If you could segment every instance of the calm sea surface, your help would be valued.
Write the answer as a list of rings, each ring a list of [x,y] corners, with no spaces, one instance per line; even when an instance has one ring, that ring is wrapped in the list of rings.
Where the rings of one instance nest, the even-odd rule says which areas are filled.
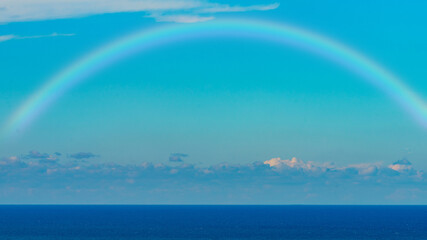
[[[31,240],[62,239],[178,239],[427,239],[427,206],[0,206],[0,239],[27,239]]]

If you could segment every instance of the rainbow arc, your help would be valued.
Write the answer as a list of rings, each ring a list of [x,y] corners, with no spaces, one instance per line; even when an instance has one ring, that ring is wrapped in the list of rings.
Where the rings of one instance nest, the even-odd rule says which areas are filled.
[[[76,85],[88,80],[93,75],[111,65],[132,55],[179,41],[199,39],[224,37],[247,38],[274,42],[287,46],[294,47],[325,58],[356,74],[389,96],[419,124],[427,129],[427,107],[425,102],[401,80],[378,63],[370,59],[359,52],[339,42],[321,35],[295,26],[278,23],[243,19],[235,20],[221,20],[195,24],[173,25],[163,26],[141,31],[124,37],[100,48],[79,59],[61,71],[37,90],[11,115],[3,129],[3,136],[9,136],[18,130],[25,129],[39,116],[44,112],[59,98]]]

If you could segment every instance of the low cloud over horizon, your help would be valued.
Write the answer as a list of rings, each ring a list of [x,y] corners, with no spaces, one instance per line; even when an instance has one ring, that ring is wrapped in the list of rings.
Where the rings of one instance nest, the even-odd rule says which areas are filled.
[[[202,167],[191,164],[182,163],[172,166],[160,163],[143,162],[136,164],[98,163],[81,163],[74,161],[69,162],[59,159],[61,154],[49,154],[32,151],[25,155],[8,157],[0,160],[0,174],[1,182],[0,203],[136,203],[153,204],[157,203],[216,204],[255,204],[259,203],[270,204],[349,204],[354,203],[363,204],[402,203],[406,204],[419,203],[427,194],[425,173],[414,168],[408,160],[400,160],[388,165],[377,163],[363,163],[344,166],[340,166],[330,163],[305,162],[296,158],[289,159],[273,158],[265,161],[246,164],[229,164],[225,163]],[[95,154],[79,154],[90,157]]]

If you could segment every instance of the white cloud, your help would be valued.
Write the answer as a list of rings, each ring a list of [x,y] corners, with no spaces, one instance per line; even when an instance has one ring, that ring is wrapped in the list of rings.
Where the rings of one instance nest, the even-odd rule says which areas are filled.
[[[196,15],[165,15],[157,14],[153,14],[149,16],[155,18],[157,22],[167,22],[186,23],[190,23],[203,22],[208,21],[214,19],[214,17],[210,16],[205,17]]]
[[[46,38],[53,37],[64,37],[73,36],[76,34],[67,34],[51,33],[53,34],[46,35],[42,35],[26,36],[8,35],[6,35],[0,36],[0,42],[11,40],[28,39]]]
[[[0,42],[7,41],[12,39],[16,37],[13,35],[0,35]]]
[[[264,162],[264,164],[269,165],[269,166],[277,169],[290,168],[298,169],[311,170],[315,168],[317,168],[311,162],[305,163],[305,162],[294,157],[290,160],[283,160],[280,158],[273,158]]]
[[[295,171],[300,171],[306,174],[317,175],[331,171],[341,171],[346,168],[340,168],[334,165],[327,163],[322,163],[306,162],[303,161],[294,157],[290,159],[291,160],[278,158],[273,158],[264,162],[264,164],[270,166],[274,170],[279,172],[290,171],[288,170]]]
[[[329,178],[342,177],[340,178],[367,177],[371,176],[384,177],[395,177],[403,174],[404,175],[411,176],[415,179],[419,179],[423,177],[423,172],[415,170],[410,162],[406,159],[398,161],[388,166],[384,166],[380,163],[362,163],[345,166],[339,166],[328,163],[305,162],[294,157],[295,158],[289,159],[273,158],[264,162],[264,164],[268,166],[274,171],[282,173],[294,171],[302,172],[305,176],[314,177],[323,176]]]
[[[220,5],[216,5],[202,9],[198,12],[207,13],[218,13],[237,12],[258,11],[265,11],[277,9],[280,5],[279,3],[272,3],[274,4],[262,5],[242,6],[238,6]]]
[[[268,11],[279,7],[278,3],[263,5],[239,6],[232,6],[224,4],[211,3],[203,0],[107,0],[2,0],[0,3],[0,23],[31,21],[80,17],[98,14],[125,12],[147,12],[150,16],[154,17],[159,21],[167,21],[187,23],[210,20],[215,17],[211,14],[222,12]]]
[[[1,4],[2,10],[0,16],[0,22],[5,22],[28,21],[64,18],[70,18],[103,13],[126,12],[148,11],[163,10],[169,10],[186,9],[199,7],[201,3],[195,0],[141,0],[137,1],[133,0],[123,0],[119,1],[115,0],[3,0]]]
[[[17,36],[14,38],[19,39],[33,39],[38,38],[55,37],[62,37],[75,36],[75,34],[69,34],[55,33],[51,33],[53,34],[46,35],[42,35],[26,36]]]

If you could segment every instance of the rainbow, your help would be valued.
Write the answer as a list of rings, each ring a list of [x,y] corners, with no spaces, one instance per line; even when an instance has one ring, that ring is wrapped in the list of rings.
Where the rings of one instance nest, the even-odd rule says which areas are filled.
[[[5,135],[10,135],[17,131],[25,128],[31,123],[60,97],[77,84],[88,79],[92,75],[119,61],[139,52],[175,42],[195,39],[220,37],[247,38],[259,39],[297,48],[323,57],[349,70],[375,86],[389,96],[418,122],[422,127],[427,128],[427,110],[426,103],[397,77],[374,61],[355,50],[336,41],[316,33],[293,26],[279,23],[243,19],[235,20],[222,20],[192,24],[176,24],[163,26],[141,31],[124,37],[106,45],[88,54],[70,65],[49,80],[22,104],[8,119],[3,129]]]

